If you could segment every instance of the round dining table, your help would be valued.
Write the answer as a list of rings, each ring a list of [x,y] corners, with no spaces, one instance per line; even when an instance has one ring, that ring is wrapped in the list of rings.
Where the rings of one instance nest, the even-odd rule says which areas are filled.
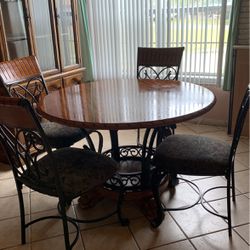
[[[120,173],[122,180],[128,191],[142,192],[150,188],[152,161],[155,145],[155,139],[159,133],[165,130],[168,126],[189,120],[197,117],[207,112],[214,106],[216,99],[213,93],[208,89],[202,86],[182,81],[159,80],[117,79],[112,80],[103,80],[75,85],[54,91],[43,97],[40,101],[38,109],[39,113],[46,119],[66,125],[85,129],[104,130],[109,130],[111,138],[111,149],[103,153],[113,158],[120,163]],[[140,129],[142,128],[146,129],[142,145],[120,145],[118,135],[118,130]],[[115,180],[107,182],[108,189],[116,185]],[[160,143],[159,136],[156,144]]]

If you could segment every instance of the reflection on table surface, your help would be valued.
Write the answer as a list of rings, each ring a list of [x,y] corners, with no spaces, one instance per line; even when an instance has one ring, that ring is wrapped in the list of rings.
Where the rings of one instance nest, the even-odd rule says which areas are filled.
[[[148,80],[126,79],[117,79],[115,80],[105,80],[88,83],[84,83],[55,91],[46,96],[40,104],[40,112],[48,119],[74,126],[89,128],[106,129],[123,129],[161,126],[175,123],[194,118],[208,111],[215,104],[215,97],[211,91],[201,86],[190,83],[177,81]]]

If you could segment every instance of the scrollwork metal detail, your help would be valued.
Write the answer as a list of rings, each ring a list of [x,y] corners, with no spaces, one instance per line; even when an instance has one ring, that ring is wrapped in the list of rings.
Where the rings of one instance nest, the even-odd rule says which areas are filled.
[[[155,67],[149,66],[141,66],[138,72],[137,78],[140,79],[149,79],[168,80],[176,80],[177,78],[177,67],[162,67],[157,70]]]

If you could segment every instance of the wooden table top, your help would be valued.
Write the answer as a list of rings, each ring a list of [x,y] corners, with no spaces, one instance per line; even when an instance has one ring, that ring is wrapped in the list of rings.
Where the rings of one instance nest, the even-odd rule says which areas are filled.
[[[50,120],[70,126],[85,128],[114,130],[123,129],[150,128],[159,127],[185,121],[197,117],[210,110],[216,102],[215,96],[211,91],[204,87],[190,83],[177,81],[149,80],[125,79],[118,79],[116,80],[106,80],[89,83],[84,83],[65,88],[52,92],[41,100],[38,109],[42,116]]]

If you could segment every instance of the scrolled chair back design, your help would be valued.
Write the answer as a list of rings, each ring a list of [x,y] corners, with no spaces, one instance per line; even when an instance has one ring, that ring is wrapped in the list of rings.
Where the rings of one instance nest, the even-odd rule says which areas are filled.
[[[34,78],[30,78],[26,83],[20,83],[13,85],[8,86],[8,90],[10,94],[12,97],[16,97],[28,99],[33,107],[36,108],[40,98],[42,97],[40,96],[47,94],[48,92],[43,79],[41,78],[43,77],[32,77]]]
[[[184,52],[184,47],[162,48],[148,48],[138,47],[137,68],[137,79],[141,79],[176,80],[178,80],[179,70],[182,58],[183,50]]]
[[[45,140],[38,127],[40,122],[32,120],[28,113],[23,112],[24,110],[20,108],[20,115],[16,114],[17,118],[13,117],[11,124],[5,124],[0,118],[0,140],[12,166],[13,173],[17,179],[28,186],[30,182],[39,186],[39,182],[42,176],[45,177],[49,173],[43,169],[38,167],[38,161],[41,154],[45,152],[50,153],[51,149],[49,145]],[[23,99],[16,100],[18,99],[12,99],[18,102],[23,102],[28,107],[27,101]],[[17,121],[20,121],[22,118],[22,127],[16,127]]]
[[[163,67],[159,68],[148,66],[149,67],[143,66],[139,68],[138,77],[140,79],[146,79],[165,80],[177,80],[178,70],[178,68],[176,67]]]

